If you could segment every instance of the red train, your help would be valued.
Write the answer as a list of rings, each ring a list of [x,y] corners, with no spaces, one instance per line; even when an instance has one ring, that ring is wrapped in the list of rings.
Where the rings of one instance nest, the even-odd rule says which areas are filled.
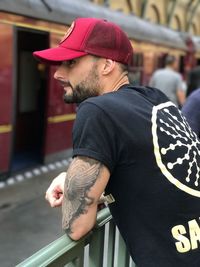
[[[198,40],[176,31],[144,21],[132,15],[128,16],[85,1],[49,0],[20,0],[16,1],[2,0],[0,4],[0,86],[1,93],[0,104],[0,180],[5,179],[9,173],[24,169],[36,164],[40,164],[70,155],[71,143],[71,132],[76,110],[76,105],[65,105],[62,99],[63,91],[52,77],[56,67],[46,66],[35,60],[32,55],[33,51],[56,46],[75,17],[101,17],[112,21],[120,25],[127,33],[134,47],[134,67],[130,72],[130,78],[134,77],[134,82],[138,83],[147,84],[152,72],[157,68],[162,66],[165,55],[170,53],[179,58],[180,66],[180,71],[183,75],[198,62],[198,51],[196,51]]]

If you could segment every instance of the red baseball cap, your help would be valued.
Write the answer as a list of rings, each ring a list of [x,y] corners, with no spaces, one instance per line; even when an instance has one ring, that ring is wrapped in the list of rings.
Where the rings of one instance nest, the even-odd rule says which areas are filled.
[[[53,64],[60,64],[60,62],[77,58],[89,54],[94,55],[105,58],[111,59],[126,65],[131,65],[133,57],[133,50],[130,42],[126,34],[122,31],[120,27],[113,23],[106,20],[94,18],[78,18],[73,22],[68,30],[57,47],[39,51],[36,51],[32,54],[38,59],[46,63]]]

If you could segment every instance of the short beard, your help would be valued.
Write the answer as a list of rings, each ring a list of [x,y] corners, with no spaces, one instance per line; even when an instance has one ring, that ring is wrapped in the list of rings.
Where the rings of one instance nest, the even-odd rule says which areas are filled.
[[[91,70],[86,78],[74,87],[72,87],[72,91],[73,91],[72,95],[70,95],[64,94],[63,98],[65,103],[71,104],[72,103],[80,103],[86,99],[90,97],[94,97],[99,95],[100,86],[99,83],[99,77],[95,66],[93,66],[92,70]]]

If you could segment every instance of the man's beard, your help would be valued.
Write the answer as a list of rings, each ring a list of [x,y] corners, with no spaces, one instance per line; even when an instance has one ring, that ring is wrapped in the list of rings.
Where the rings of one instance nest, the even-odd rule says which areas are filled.
[[[100,89],[99,82],[99,77],[97,72],[95,66],[94,66],[85,79],[75,86],[73,87],[70,85],[72,89],[72,94],[70,95],[64,94],[63,98],[65,103],[80,103],[86,99],[90,97],[98,96],[99,94]]]

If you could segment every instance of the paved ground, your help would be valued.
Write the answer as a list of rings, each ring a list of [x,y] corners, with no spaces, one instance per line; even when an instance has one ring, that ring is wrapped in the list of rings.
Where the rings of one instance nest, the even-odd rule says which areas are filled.
[[[51,209],[44,198],[44,194],[52,179],[59,173],[66,170],[66,166],[63,165],[58,168],[24,180],[0,189],[0,267],[12,267],[24,260],[35,252],[60,236],[64,234],[61,229],[61,211],[58,209]]]

